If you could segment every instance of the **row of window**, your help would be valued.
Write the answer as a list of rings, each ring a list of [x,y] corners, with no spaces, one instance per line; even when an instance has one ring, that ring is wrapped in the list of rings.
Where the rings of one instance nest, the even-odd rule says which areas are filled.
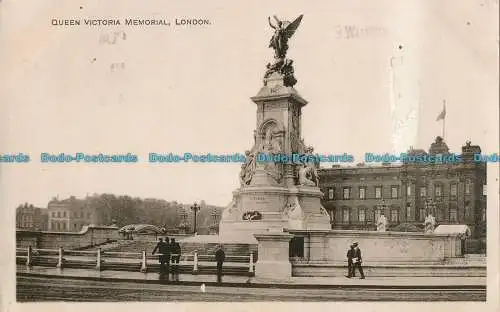
[[[22,221],[25,222],[32,222],[33,220],[33,216],[31,215],[23,215],[22,217]]]
[[[348,200],[352,198],[352,187],[346,186],[342,188],[342,200]],[[400,196],[399,186],[391,186],[391,192],[390,199],[398,199]],[[436,184],[434,187],[434,193],[435,197],[439,197],[443,196],[443,186],[440,184]],[[366,195],[367,187],[362,186],[358,188],[358,199],[367,199]],[[333,188],[328,188],[327,197],[330,200],[336,200],[336,191],[335,187],[331,187]],[[375,198],[380,199],[383,197],[382,192],[382,186],[375,186]],[[457,184],[450,184],[450,196],[457,196]],[[422,198],[427,196],[427,187],[420,187],[419,193]],[[465,186],[465,194],[468,195],[471,193],[471,184],[467,183]],[[407,196],[411,196],[412,192],[411,186],[408,186],[406,192]]]
[[[65,222],[61,222],[53,221],[51,223],[51,229],[54,230],[69,230],[71,229],[69,225]],[[79,224],[73,223],[72,225],[72,229],[75,230],[82,226]]]
[[[348,223],[352,221],[364,222],[368,221],[372,221],[376,222],[380,217],[382,210],[380,209],[375,209],[372,214],[367,213],[366,209],[362,208],[358,208],[357,220],[351,220],[351,210],[348,208],[342,208],[342,223]],[[391,222],[400,222],[400,211],[397,209],[392,209],[387,219]],[[449,221],[454,222],[458,221],[458,213],[456,208],[450,208],[449,211]],[[418,217],[420,221],[424,221],[427,214],[425,209],[420,209]],[[411,220],[411,211],[409,207],[407,207],[406,212],[406,220]],[[330,211],[330,218],[332,222],[335,222],[335,211]]]
[[[52,212],[52,216],[53,218],[57,217],[59,218],[63,217],[63,218],[67,217],[67,215],[66,211],[63,211],[61,215],[61,211],[56,212]],[[69,215],[72,217],[78,217],[78,213],[77,212],[73,212]],[[84,213],[82,210],[79,215],[80,218],[84,218]],[[91,213],[87,213],[87,218],[90,219],[91,217]]]
[[[351,208],[342,208],[342,223],[348,223],[352,221],[357,221],[361,222],[370,221],[377,221],[381,215],[382,209],[375,209],[371,214],[367,212],[365,208],[358,208],[357,220],[351,220]],[[400,222],[399,209],[390,209],[390,215],[388,219],[392,222]],[[457,208],[451,208],[447,211],[449,212],[448,219],[451,222],[458,222],[458,212]],[[428,213],[425,208],[419,209],[418,218],[419,221],[424,221]],[[411,220],[412,218],[411,211],[409,205],[406,208],[406,220]],[[486,222],[486,209],[483,207],[481,215],[481,221]],[[331,221],[335,223],[335,209],[329,211]],[[434,211],[433,215],[437,220],[442,219],[440,215]],[[373,215],[373,219],[371,218]]]
[[[352,188],[347,186],[342,188],[342,199],[344,200],[348,200],[352,198]],[[358,192],[358,198],[361,199],[367,199],[366,195],[367,187],[362,186],[364,187],[359,187]],[[399,198],[399,186],[392,186],[391,189],[391,198],[395,199]],[[335,193],[335,187],[331,188],[328,188],[328,199],[333,200],[337,199],[336,198]],[[376,186],[375,189],[375,198],[379,199],[382,198],[382,186]]]

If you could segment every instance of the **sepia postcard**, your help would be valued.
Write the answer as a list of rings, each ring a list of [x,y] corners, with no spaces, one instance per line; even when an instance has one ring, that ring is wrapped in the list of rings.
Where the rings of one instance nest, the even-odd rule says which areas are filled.
[[[153,309],[175,311],[473,311],[499,311],[499,283],[499,5],[498,0],[431,0],[235,1],[123,0],[119,1],[5,0],[0,2],[0,200],[2,217],[1,300],[3,311],[84,311],[106,309],[120,312]]]

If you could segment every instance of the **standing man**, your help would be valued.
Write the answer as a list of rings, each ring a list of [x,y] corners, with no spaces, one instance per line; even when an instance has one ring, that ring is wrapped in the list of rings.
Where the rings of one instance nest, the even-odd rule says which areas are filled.
[[[222,281],[222,271],[223,263],[225,259],[225,253],[222,247],[222,244],[219,244],[217,249],[215,253],[215,257],[217,262],[217,283],[221,283]]]
[[[169,238],[167,237],[165,237],[165,242],[162,246],[164,247],[159,251],[162,253],[162,259],[163,273],[166,273],[168,278],[170,261],[171,255],[170,257],[171,251],[171,246],[169,243]]]
[[[352,245],[351,243],[350,248],[347,252],[348,270],[348,274],[345,276],[348,278],[355,277],[354,265],[353,264],[353,259],[355,256],[355,249],[353,243]]]
[[[171,238],[170,244],[171,248],[171,252],[172,256],[171,255],[172,261],[172,275],[175,275],[176,278],[178,278],[179,270],[179,264],[181,253],[181,248],[179,243],[175,241],[175,238]]]
[[[357,267],[359,271],[361,276],[360,279],[365,279],[365,276],[362,267],[362,258],[361,251],[358,245],[358,242],[355,242],[353,245],[355,249],[354,255],[355,261],[353,269],[353,274],[354,274]]]
[[[158,238],[159,241],[152,252],[152,256],[153,255],[158,251],[160,252],[159,258],[160,268],[160,273],[161,275],[164,271],[164,259],[163,252],[165,248],[165,243],[162,238]]]

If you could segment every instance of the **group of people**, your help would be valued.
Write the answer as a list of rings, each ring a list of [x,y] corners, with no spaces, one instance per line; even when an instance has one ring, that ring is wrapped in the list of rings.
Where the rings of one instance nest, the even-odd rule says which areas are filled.
[[[162,274],[167,274],[170,272],[177,275],[179,271],[179,264],[181,252],[181,248],[179,243],[175,241],[175,238],[171,238],[169,242],[169,237],[166,237],[164,242],[162,238],[159,238],[159,241],[152,252],[153,256],[158,250],[159,254],[160,272]],[[172,270],[170,270],[170,263],[172,263]]]
[[[160,274],[162,276],[171,272],[178,279],[179,267],[179,262],[181,254],[181,248],[179,243],[175,241],[175,238],[171,238],[169,243],[169,239],[170,238],[166,237],[164,242],[162,238],[159,238],[159,241],[152,252],[153,256],[157,251],[159,252]],[[222,244],[219,244],[215,251],[215,257],[217,264],[217,282],[220,283],[222,282],[222,273],[223,263],[225,259],[225,253]],[[170,271],[170,263],[172,263],[172,268]]]
[[[362,266],[362,259],[361,250],[358,245],[360,244],[358,242],[354,242],[350,247],[348,251],[347,250],[348,269],[348,273],[345,277],[350,278],[355,277],[355,272],[357,268],[360,274],[360,279],[365,279],[365,277]]]

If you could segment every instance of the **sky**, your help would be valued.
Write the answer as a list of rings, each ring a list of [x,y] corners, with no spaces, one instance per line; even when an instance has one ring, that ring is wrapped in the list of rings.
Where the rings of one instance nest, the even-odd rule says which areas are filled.
[[[260,89],[266,64],[272,60],[273,52],[268,46],[272,32],[266,18],[274,14],[287,21],[304,14],[301,25],[289,43],[288,57],[294,60],[297,91],[309,102],[302,112],[302,137],[321,154],[351,153],[359,163],[365,152],[392,153],[405,151],[409,146],[427,149],[441,130],[442,123],[435,121],[446,99],[446,141],[452,152],[458,152],[467,139],[481,146],[485,153],[498,152],[498,0],[313,1],[283,1],[240,3],[232,1],[149,1],[147,6],[141,1],[52,1],[3,1],[1,22],[0,154],[23,153],[32,155],[30,164],[0,164],[1,193],[4,207],[12,210],[24,201],[44,208],[52,197],[84,196],[95,192],[174,200],[186,203],[203,200],[210,204],[225,206],[231,201],[232,193],[239,185],[238,175],[240,164],[148,164],[147,153],[203,153],[226,154],[241,153],[252,147],[256,118],[256,105],[250,100]],[[100,18],[202,18],[211,20],[211,25],[193,27],[135,26],[51,26],[51,19]],[[135,153],[141,158],[137,164],[40,164],[39,155],[43,153]],[[115,45],[105,42],[117,35]]]

